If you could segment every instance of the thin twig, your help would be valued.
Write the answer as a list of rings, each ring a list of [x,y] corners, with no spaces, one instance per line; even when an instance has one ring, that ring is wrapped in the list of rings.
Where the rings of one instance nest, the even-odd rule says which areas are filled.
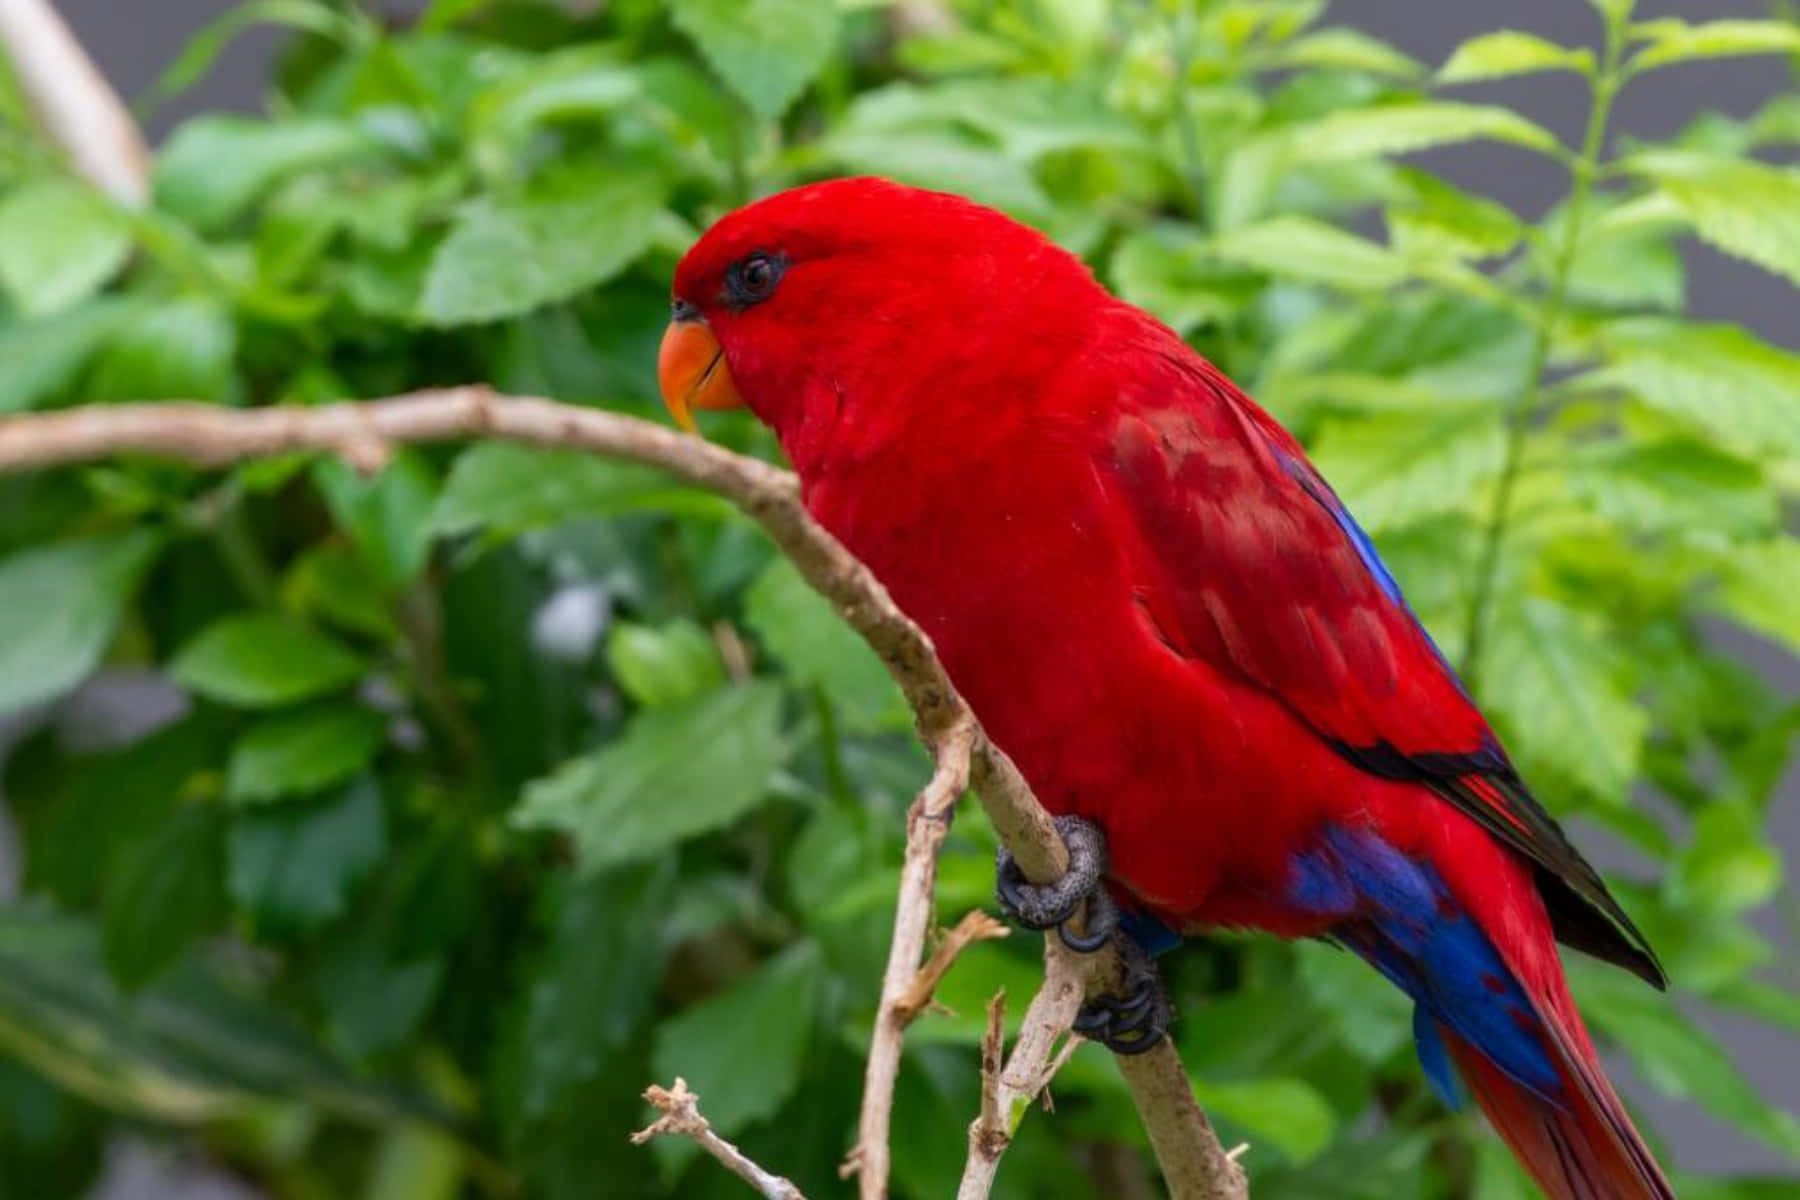
[[[734,1145],[713,1132],[698,1107],[699,1097],[689,1090],[684,1079],[677,1077],[671,1090],[652,1084],[644,1093],[644,1099],[662,1113],[651,1125],[630,1135],[631,1144],[642,1145],[659,1136],[684,1136],[690,1138],[728,1169],[748,1183],[768,1200],[806,1200],[799,1188],[789,1180],[766,1170],[745,1155]]]
[[[0,47],[10,59],[19,84],[48,139],[67,153],[74,170],[114,199],[130,208],[142,208],[150,195],[149,154],[134,119],[47,0],[0,0]]]
[[[925,635],[899,610],[877,579],[806,513],[792,474],[657,425],[620,415],[529,397],[500,397],[481,385],[423,391],[381,400],[300,408],[228,409],[193,403],[112,405],[0,418],[0,472],[89,461],[129,453],[155,454],[207,467],[309,449],[377,463],[393,445],[489,437],[549,448],[576,450],[647,464],[725,497],[760,524],[806,579],[883,659],[914,712],[921,737],[933,753],[936,769],[909,822],[929,852],[903,869],[902,897],[924,894],[926,902],[901,903],[882,996],[901,996],[917,972],[929,923],[929,899],[945,812],[971,783],[996,833],[1031,883],[1053,882],[1068,868],[1067,850],[1013,762],[989,741],[949,680]],[[1119,1060],[1175,1200],[1212,1200],[1247,1196],[1240,1172],[1220,1173],[1225,1154],[1201,1115],[1175,1050],[1166,1039],[1149,1052]],[[870,1070],[859,1129],[858,1182],[864,1196],[886,1196],[887,1150],[885,1135],[872,1155],[866,1135],[890,1115],[899,1039],[881,1039],[875,1046],[891,1047],[893,1064]],[[1118,956],[1109,950],[1082,958],[1081,969],[1089,987],[1108,986],[1118,973]]]
[[[894,1011],[908,1023],[930,1005],[936,988],[962,951],[974,942],[1008,937],[1010,931],[1006,925],[984,911],[974,910],[965,915],[944,937],[924,964],[919,967],[906,987],[893,1001]]]

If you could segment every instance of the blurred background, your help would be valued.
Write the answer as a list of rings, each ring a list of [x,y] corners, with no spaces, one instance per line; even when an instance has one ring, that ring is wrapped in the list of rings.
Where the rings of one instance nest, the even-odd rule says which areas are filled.
[[[1524,0],[1498,8],[1404,0],[649,0],[61,1],[58,6],[156,146],[153,205],[122,211],[72,178],[8,83],[0,83],[0,412],[164,398],[302,404],[469,379],[657,418],[652,365],[674,259],[707,221],[751,196],[829,173],[872,172],[967,193],[1043,227],[1225,367],[1310,444],[1453,659],[1485,610],[1477,690],[1542,797],[1601,863],[1672,969],[1669,998],[1584,963],[1575,990],[1690,1197],[1778,1197],[1800,1189],[1800,911],[1784,881],[1800,836],[1800,544],[1792,535],[1800,471],[1800,30],[1783,6],[1730,0]],[[685,1074],[719,1127],[816,1195],[839,1194],[909,798],[925,767],[882,671],[746,525],[709,498],[603,462],[494,446],[404,452],[374,481],[305,457],[208,474],[142,460],[0,478],[0,898],[0,1194],[26,1196],[727,1196],[742,1185],[675,1145],[628,1148],[645,1083]],[[1509,1197],[1531,1194],[1475,1118],[1445,1115],[1422,1085],[1398,996],[1330,948],[1225,937],[1169,960],[1183,1054],[1227,1140],[1248,1140],[1258,1196]],[[898,1193],[950,1195],[975,1101],[979,1013],[999,985],[1021,1009],[1037,969],[1035,938],[967,954],[910,1040],[895,1129]],[[1084,1049],[1057,1083],[1057,1113],[1029,1117],[999,1177],[1004,1196],[1155,1195],[1140,1132],[1106,1055]],[[972,808],[956,824],[938,898],[944,922],[990,901],[992,839]],[[1478,558],[1518,404],[1523,468],[1492,578]],[[708,434],[773,457],[761,430],[727,415]],[[1596,185],[1574,206],[1570,178],[1586,154]],[[1618,100],[1590,131],[1595,85]]]

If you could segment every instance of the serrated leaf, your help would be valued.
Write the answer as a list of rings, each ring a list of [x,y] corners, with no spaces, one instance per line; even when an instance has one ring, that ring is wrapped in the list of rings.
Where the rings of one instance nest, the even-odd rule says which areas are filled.
[[[185,122],[164,144],[155,158],[154,183],[158,203],[205,233],[228,225],[283,179],[298,172],[378,155],[378,145],[350,124],[318,118],[292,118],[273,123],[240,116],[206,115]]]
[[[1290,161],[1310,162],[1343,160],[1402,154],[1438,146],[1481,140],[1493,140],[1543,151],[1557,145],[1553,134],[1511,110],[1498,106],[1442,101],[1421,101],[1336,112],[1311,122],[1263,136],[1276,139]]]
[[[365,670],[363,661],[335,640],[318,631],[267,613],[223,617],[188,642],[168,665],[169,675],[186,689],[222,703],[251,708],[283,706],[342,689],[357,680]]]
[[[1702,432],[1725,449],[1793,461],[1800,456],[1800,357],[1761,341],[1737,327],[1644,321],[1614,323],[1605,334],[1608,364],[1573,381],[1580,389],[1617,387]]]
[[[1504,431],[1498,414],[1486,406],[1465,404],[1424,411],[1401,411],[1370,414],[1350,420],[1328,421],[1321,430],[1312,453],[1316,463],[1364,528],[1375,532],[1466,507],[1499,470],[1504,454]]]
[[[1452,84],[1552,71],[1572,71],[1589,75],[1594,68],[1594,59],[1591,49],[1565,47],[1533,34],[1512,30],[1501,30],[1473,37],[1459,45],[1436,75],[1438,84]]]
[[[568,450],[538,450],[501,442],[488,442],[465,450],[451,469],[430,519],[433,534],[452,535],[482,529],[503,537],[581,517],[602,517],[648,509],[720,513],[729,511],[723,501],[675,482],[661,471]]]
[[[1272,55],[1272,61],[1278,66],[1351,70],[1399,78],[1412,78],[1424,73],[1421,64],[1388,43],[1359,30],[1346,27],[1334,27],[1311,32],[1284,44]]]
[[[569,881],[560,891],[550,938],[540,958],[508,1052],[514,1057],[510,1121],[535,1121],[559,1107],[572,1092],[603,1073],[618,1049],[651,1018],[667,942],[663,923],[678,894],[676,861],[670,856],[656,863],[626,867]]]
[[[623,621],[616,623],[607,638],[606,655],[609,665],[624,691],[635,703],[647,707],[660,707],[692,700],[724,684],[726,676],[713,640],[697,624],[682,619],[654,627]]]
[[[114,297],[103,297],[45,318],[7,323],[0,327],[0,414],[24,410],[69,385],[90,359],[120,327],[131,319],[139,307],[133,302]]]
[[[1195,1081],[1195,1094],[1208,1113],[1239,1125],[1259,1143],[1267,1143],[1295,1164],[1305,1164],[1329,1146],[1338,1127],[1334,1111],[1316,1089],[1299,1079],[1278,1077],[1234,1082]]]
[[[1737,913],[1767,903],[1782,885],[1783,867],[1781,856],[1760,827],[1757,814],[1742,804],[1720,798],[1696,815],[1688,845],[1683,850],[1667,883],[1672,896],[1699,911]]]
[[[1578,972],[1576,992],[1585,1013],[1626,1052],[1642,1077],[1664,1095],[1693,1102],[1729,1124],[1791,1156],[1800,1156],[1800,1120],[1760,1097],[1716,1040],[1681,1013],[1680,1008],[1622,973],[1593,969],[1584,964]]]
[[[366,767],[381,747],[386,737],[387,717],[355,703],[338,703],[270,716],[249,727],[233,745],[227,767],[227,794],[240,803],[266,802],[286,796],[317,791],[346,780]]]
[[[559,831],[573,838],[584,869],[591,870],[660,853],[681,840],[731,824],[763,797],[772,774],[788,756],[779,731],[780,689],[765,681],[732,686],[687,704],[643,711],[632,719],[621,739],[562,765],[553,775],[528,784],[512,819],[522,828]]]
[[[110,338],[96,355],[86,387],[88,401],[132,402],[165,399],[186,399],[222,403],[230,398],[237,341],[236,323],[230,310],[215,299],[197,296],[172,299],[131,312],[112,329]]]
[[[727,1137],[780,1110],[799,1085],[824,974],[823,960],[816,942],[801,941],[766,962],[730,988],[668,1019],[657,1029],[652,1055],[653,1073],[661,1079],[685,1078],[696,1093],[706,1097],[708,1120]]]
[[[124,989],[137,989],[170,966],[195,939],[220,925],[226,914],[223,828],[216,809],[194,804],[183,808],[127,861],[121,873],[107,885],[101,949],[108,970]]]
[[[837,5],[806,0],[670,0],[670,15],[676,26],[693,39],[712,68],[765,120],[777,119],[826,64],[837,44],[840,18]]]
[[[648,249],[662,205],[662,191],[652,176],[587,169],[569,169],[558,173],[519,197],[483,196],[468,202],[433,255],[419,302],[419,317],[430,325],[469,325],[518,315],[600,285],[622,271]]]
[[[117,273],[130,253],[132,238],[125,220],[91,187],[61,178],[30,181],[8,192],[0,203],[0,281],[18,312],[32,317],[59,312],[90,296]]]
[[[1506,206],[1462,190],[1423,171],[1403,173],[1411,194],[1406,200],[1390,205],[1387,213],[1391,240],[1403,255],[1440,255],[1462,259],[1494,258],[1510,252],[1524,235],[1524,226]]]
[[[228,888],[231,898],[264,936],[286,937],[307,933],[346,912],[352,890],[375,868],[388,846],[380,788],[364,775],[331,795],[241,811],[234,816],[228,837]]]
[[[1800,286],[1800,170],[1747,161],[1668,152],[1642,155],[1630,159],[1632,167],[1653,179],[1688,220],[1700,238],[1726,254],[1745,259]]]
[[[436,501],[437,483],[430,468],[418,451],[406,450],[395,455],[374,478],[363,477],[335,456],[316,461],[311,472],[339,527],[347,531],[388,590],[396,592],[404,588],[424,566],[430,550],[429,522]]]
[[[192,1122],[243,1115],[247,1094],[283,1101],[303,1098],[329,1112],[363,1120],[390,1119],[405,1109],[424,1116],[426,1110],[389,1091],[358,1081],[289,1022],[268,996],[259,993],[246,972],[191,958],[132,998],[120,994],[101,965],[99,931],[87,920],[10,905],[0,907],[0,1026],[7,1050],[74,1092],[110,1107],[165,1122]]]
[[[765,569],[745,595],[745,619],[765,647],[782,661],[799,682],[824,688],[845,728],[856,731],[907,727],[911,718],[896,685],[875,653],[802,578],[789,560],[778,557]]]
[[[1402,281],[1408,274],[1406,262],[1386,247],[1311,218],[1299,216],[1278,216],[1222,234],[1207,245],[1211,253],[1224,261],[1292,279],[1320,283],[1349,290],[1383,290]]]
[[[1110,262],[1110,277],[1119,296],[1150,311],[1185,336],[1202,327],[1228,320],[1249,303],[1262,282],[1241,269],[1220,266],[1204,253],[1206,242],[1202,230],[1185,226],[1166,226],[1130,233],[1120,239]]]
[[[1596,798],[1611,803],[1622,803],[1636,770],[1650,721],[1635,699],[1612,645],[1570,610],[1547,600],[1529,597],[1497,614],[1482,670],[1484,701],[1509,733],[1508,743],[1530,779],[1535,767],[1585,789]]]
[[[1571,472],[1570,484],[1604,517],[1628,529],[1654,533],[1691,534],[1703,538],[1769,536],[1779,527],[1779,501],[1761,471],[1743,460],[1686,437],[1612,443]]]
[[[7,713],[57,697],[83,680],[98,664],[141,577],[162,544],[161,537],[145,528],[128,532],[48,544],[27,549],[0,560],[0,678],[0,713]]]
[[[1633,40],[1648,43],[1628,63],[1629,70],[1642,71],[1674,63],[1715,58],[1765,54],[1800,54],[1800,26],[1790,21],[1729,19],[1693,24],[1673,17],[1635,24],[1631,29]]]
[[[419,317],[428,324],[448,326],[486,322],[518,315],[600,285],[620,273],[649,248],[663,195],[653,176],[573,167],[557,173],[518,197],[485,195],[467,203],[432,256],[419,303]]]
[[[1731,619],[1800,653],[1800,583],[1800,540],[1788,537],[1733,548],[1724,558],[1722,585],[1712,605]]]

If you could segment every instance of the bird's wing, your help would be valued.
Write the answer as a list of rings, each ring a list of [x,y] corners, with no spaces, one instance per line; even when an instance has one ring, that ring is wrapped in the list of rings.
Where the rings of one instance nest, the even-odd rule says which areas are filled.
[[[1128,518],[1127,545],[1135,560],[1139,605],[1169,647],[1278,698],[1308,729],[1357,766],[1378,776],[1420,782],[1534,863],[1561,940],[1627,968],[1661,987],[1662,973],[1646,941],[1552,819],[1525,788],[1489,726],[1405,600],[1368,539],[1289,434],[1207,363],[1170,359],[1154,395],[1120,403],[1096,463],[1104,488]]]

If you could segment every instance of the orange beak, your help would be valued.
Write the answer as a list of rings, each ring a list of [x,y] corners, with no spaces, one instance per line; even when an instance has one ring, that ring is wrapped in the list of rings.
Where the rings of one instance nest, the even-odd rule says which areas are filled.
[[[696,432],[692,409],[735,409],[743,404],[725,362],[722,349],[703,318],[678,316],[668,325],[661,343],[658,360],[659,387],[666,405],[677,424],[688,432]]]

